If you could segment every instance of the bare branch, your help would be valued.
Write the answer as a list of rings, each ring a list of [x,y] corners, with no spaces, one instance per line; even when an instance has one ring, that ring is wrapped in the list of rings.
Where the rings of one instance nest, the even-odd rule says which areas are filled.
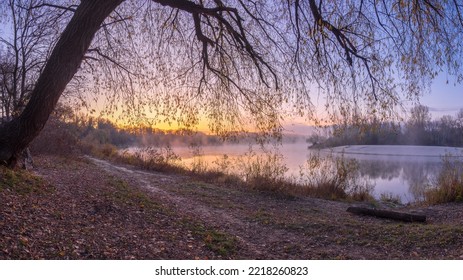
[[[87,52],[94,52],[98,54],[100,56],[109,61],[118,67],[122,69],[129,74],[135,75],[134,73],[118,62],[102,52],[101,51],[100,49],[96,48],[91,48],[93,49],[88,49]],[[93,58],[91,57],[87,56],[87,58]],[[94,58],[96,61],[97,59]]]
[[[231,35],[234,40],[235,47],[239,48],[245,51],[254,64],[259,74],[261,81],[268,87],[270,87],[263,68],[267,69],[273,77],[276,89],[279,87],[276,73],[273,69],[254,48],[247,38],[245,29],[243,28],[242,21],[243,21],[236,8],[227,7],[220,1],[215,1],[218,7],[211,8],[207,8],[203,6],[187,0],[174,1],[172,0],[152,0],[164,6],[168,6],[191,13],[193,17],[196,34],[199,41],[203,43],[202,57],[206,59],[208,56],[208,50],[207,45],[218,45],[218,42],[211,39],[204,35],[201,28],[201,24],[200,15],[213,18],[218,22],[224,26],[228,34]],[[226,18],[225,15],[230,17],[231,21]],[[233,24],[237,26],[236,29]]]
[[[40,4],[28,7],[20,7],[27,10],[32,9],[36,9],[45,7],[49,7],[63,10],[71,12],[75,12],[78,6],[76,5],[64,6],[48,3],[42,3]]]

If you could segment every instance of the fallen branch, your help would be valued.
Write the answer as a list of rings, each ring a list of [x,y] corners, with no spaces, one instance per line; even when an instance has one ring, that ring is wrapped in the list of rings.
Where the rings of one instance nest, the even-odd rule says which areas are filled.
[[[376,217],[403,221],[406,222],[426,222],[426,216],[424,215],[413,214],[393,211],[387,210],[381,210],[369,208],[359,207],[348,207],[347,212],[359,215],[367,215]]]

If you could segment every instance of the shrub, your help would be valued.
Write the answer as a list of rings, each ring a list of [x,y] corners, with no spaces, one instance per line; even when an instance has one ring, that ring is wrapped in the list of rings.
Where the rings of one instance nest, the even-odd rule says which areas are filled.
[[[345,199],[350,199],[359,201],[372,200],[371,192],[372,188],[368,181],[362,179],[360,175],[358,162],[354,159],[345,159],[343,155],[340,157],[334,157],[330,155],[322,158],[319,154],[312,154],[304,165],[300,167],[299,178],[295,178],[298,188],[297,192],[300,194],[334,200]]]
[[[78,151],[77,138],[72,134],[71,130],[67,124],[56,117],[57,116],[52,115],[42,131],[31,143],[30,146],[32,153],[37,154],[50,154],[62,156],[66,156],[65,157],[74,155]]]
[[[180,157],[173,152],[168,145],[165,149],[152,147],[122,152],[112,156],[113,160],[133,165],[149,170],[169,172],[177,172],[191,175],[197,178],[210,182],[229,185],[243,185],[261,191],[268,191],[286,197],[301,196],[311,196],[334,200],[345,199],[364,201],[371,200],[371,186],[365,181],[361,179],[358,164],[355,160],[347,160],[343,157],[337,158],[330,156],[326,159],[316,155],[311,157],[301,169],[299,178],[288,178],[285,173],[289,170],[285,165],[283,155],[276,151],[269,151],[259,154],[250,149],[246,154],[234,160],[225,155],[218,158],[213,162],[214,166],[210,168],[202,158],[202,152],[199,146],[191,146],[194,158],[190,167],[184,167],[179,163]]]
[[[213,168],[213,171],[220,172],[221,172],[224,174],[230,174],[231,170],[230,170],[233,164],[228,155],[225,154],[220,157],[216,158],[217,159],[213,161],[213,164],[215,164],[215,168]]]
[[[191,150],[193,158],[193,162],[191,164],[190,170],[195,174],[199,174],[208,172],[208,164],[203,159],[203,152],[201,148],[201,146],[193,144],[189,146],[190,151]]]
[[[285,174],[288,170],[283,161],[283,157],[281,154],[273,152],[269,152],[259,155],[254,152],[255,151],[250,150],[238,161],[237,166],[239,175],[243,178],[246,184],[252,188],[263,190],[278,191],[282,191],[283,187],[285,185]]]
[[[112,156],[112,159],[116,161],[140,167],[144,169],[156,171],[168,171],[170,172],[175,171],[180,172],[184,172],[184,168],[179,165],[180,157],[176,154],[174,152],[170,146],[164,147],[150,147],[142,148],[134,150],[126,150],[121,153],[117,153]]]
[[[450,155],[443,156],[443,164],[441,170],[429,188],[425,193],[425,201],[430,204],[434,204],[452,202],[463,202],[463,162],[460,158],[454,157]]]

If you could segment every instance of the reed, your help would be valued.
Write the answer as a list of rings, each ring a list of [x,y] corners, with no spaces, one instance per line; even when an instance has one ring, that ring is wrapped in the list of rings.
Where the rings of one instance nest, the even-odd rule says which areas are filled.
[[[425,197],[425,202],[429,204],[435,204],[453,202],[463,202],[463,162],[460,158],[456,157],[452,157],[451,155],[447,155],[442,158],[443,164],[440,172],[435,179],[430,185],[424,195]]]

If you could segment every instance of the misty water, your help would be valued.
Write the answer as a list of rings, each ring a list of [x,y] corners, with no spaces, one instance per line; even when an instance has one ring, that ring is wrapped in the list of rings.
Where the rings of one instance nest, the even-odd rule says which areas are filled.
[[[463,154],[463,149],[459,148],[445,147],[403,146],[353,146],[349,147],[338,147],[330,150],[336,154],[343,154],[345,158],[351,158],[356,160],[359,164],[359,170],[363,179],[371,182],[374,188],[372,193],[376,198],[380,198],[382,194],[386,194],[391,197],[399,197],[402,203],[408,203],[422,200],[425,190],[431,186],[435,181],[442,168],[444,156],[450,156],[453,158],[460,158]]]
[[[442,157],[447,154],[459,157],[463,155],[463,148],[437,147],[405,146],[349,146],[326,149],[320,151],[308,149],[308,144],[304,142],[297,143],[286,143],[282,145],[267,147],[263,150],[258,146],[254,146],[234,144],[228,144],[213,146],[202,146],[194,148],[188,147],[173,147],[174,152],[182,158],[181,162],[186,166],[200,163],[208,168],[216,168],[223,164],[224,155],[230,166],[226,166],[231,170],[241,162],[251,160],[250,151],[255,155],[264,154],[264,152],[279,153],[283,163],[287,168],[286,177],[291,178],[298,178],[301,169],[310,157],[317,153],[321,158],[331,157],[343,157],[347,160],[354,159],[358,164],[359,179],[372,186],[372,195],[379,199],[383,193],[390,197],[399,197],[402,204],[422,200],[423,192],[436,177],[442,166]]]

